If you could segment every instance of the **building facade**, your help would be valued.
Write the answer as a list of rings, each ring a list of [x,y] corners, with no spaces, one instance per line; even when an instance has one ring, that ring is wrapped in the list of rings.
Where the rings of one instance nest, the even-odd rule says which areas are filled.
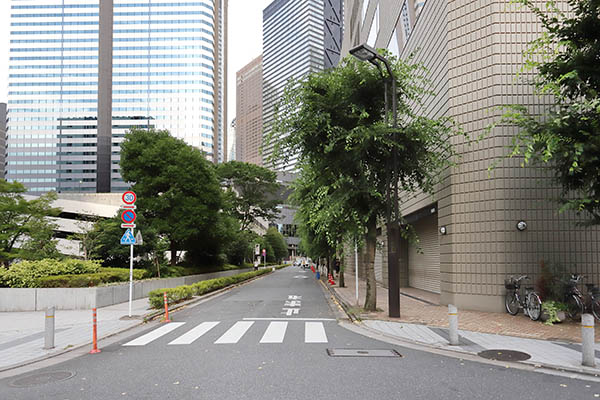
[[[171,134],[204,151],[209,159],[217,162],[225,160],[225,63],[226,41],[225,34],[227,1],[219,0],[11,0],[11,17],[7,150],[7,179],[21,181],[32,192],[45,192],[53,190],[60,192],[100,192],[121,191],[130,186],[121,179],[119,167],[119,146],[126,132],[135,127],[144,128],[168,129]]]
[[[0,103],[0,179],[4,179],[5,175],[5,151],[6,135],[7,113],[7,103]]]
[[[236,139],[236,155],[235,159],[242,162],[246,162],[258,165],[262,165],[262,156],[260,152],[262,145],[263,122],[262,105],[263,84],[262,55],[261,55],[239,70],[236,75],[236,121],[235,125]]]
[[[401,211],[418,233],[421,249],[402,241],[400,249],[401,284],[440,294],[441,304],[456,304],[459,308],[502,312],[504,305],[504,279],[511,275],[526,274],[535,282],[540,273],[540,264],[560,264],[586,276],[589,282],[599,283],[599,229],[578,227],[576,215],[568,212],[558,213],[558,204],[550,199],[558,198],[560,190],[551,184],[551,175],[539,169],[521,167],[519,159],[503,159],[517,130],[510,126],[498,126],[488,133],[486,128],[500,117],[499,105],[526,104],[541,113],[549,100],[534,95],[532,87],[516,77],[523,63],[522,54],[532,39],[543,31],[534,15],[506,0],[479,2],[463,0],[345,0],[345,32],[342,55],[358,44],[368,43],[377,48],[384,48],[404,59],[414,52],[414,60],[427,68],[433,94],[424,99],[421,112],[428,117],[452,117],[472,139],[486,133],[483,139],[470,145],[456,138],[453,144],[460,155],[457,165],[447,170],[433,197],[425,194],[402,195]],[[383,227],[378,241],[385,244],[376,255],[376,277],[387,286],[387,241]],[[353,253],[349,251],[345,261],[353,265]],[[499,159],[499,164],[490,172],[487,168]],[[526,222],[526,230],[518,229],[518,222]]]
[[[286,164],[276,159],[272,160],[273,144],[282,137],[274,137],[270,140],[265,140],[270,134],[276,108],[287,84],[292,79],[299,79],[307,74],[320,71],[327,67],[337,65],[341,49],[342,27],[342,6],[340,0],[274,0],[263,12],[263,147],[263,165],[278,171],[294,171],[297,158],[292,155]]]

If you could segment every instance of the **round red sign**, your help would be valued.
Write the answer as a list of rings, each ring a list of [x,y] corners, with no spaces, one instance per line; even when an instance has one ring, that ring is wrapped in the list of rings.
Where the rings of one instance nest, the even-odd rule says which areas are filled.
[[[128,192],[123,193],[122,198],[123,202],[129,205],[131,205],[135,203],[136,201],[136,195],[135,193],[131,191],[126,191]]]
[[[133,223],[136,219],[136,213],[132,210],[126,210],[122,213],[121,217],[123,222],[128,224]]]

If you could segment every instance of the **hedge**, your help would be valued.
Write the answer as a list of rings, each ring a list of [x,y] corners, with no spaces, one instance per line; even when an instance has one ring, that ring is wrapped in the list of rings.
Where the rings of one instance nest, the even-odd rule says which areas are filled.
[[[0,286],[16,288],[39,287],[39,281],[44,278],[50,276],[67,275],[93,274],[100,271],[100,261],[89,260],[69,259],[60,260],[56,259],[41,259],[43,260],[30,261],[26,260],[16,263],[10,265],[8,269],[0,268]]]
[[[65,275],[51,276],[40,278],[38,287],[43,288],[56,288],[58,287],[67,288],[90,287],[108,283],[121,282],[125,282],[129,280],[129,269],[125,268],[101,268],[99,272],[90,274],[81,274]],[[133,270],[133,276],[134,280],[140,280],[148,277],[149,273],[145,270]]]
[[[261,275],[271,272],[271,269],[262,269],[260,270],[247,272],[227,277],[224,277],[201,281],[190,285],[184,285],[173,288],[169,288],[154,290],[149,293],[149,301],[152,308],[160,308],[164,307],[164,302],[163,298],[165,291],[167,294],[167,301],[169,305],[190,299],[194,296],[202,295]]]

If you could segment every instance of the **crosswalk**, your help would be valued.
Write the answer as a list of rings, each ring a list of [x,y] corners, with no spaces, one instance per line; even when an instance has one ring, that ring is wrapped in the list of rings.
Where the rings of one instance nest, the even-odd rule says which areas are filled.
[[[199,324],[184,332],[183,331],[187,324],[184,322],[172,322],[161,326],[143,335],[123,344],[123,346],[145,346],[175,331],[180,332],[179,336],[168,342],[168,346],[187,345],[191,345],[203,336],[210,332],[218,326],[223,327],[220,321],[207,321]],[[259,342],[261,344],[279,344],[284,342],[288,328],[290,325],[297,329],[303,326],[304,330],[304,343],[311,344],[328,343],[328,340],[323,321],[295,321],[271,320],[268,324]],[[264,323],[259,327],[255,326],[255,321],[247,321],[245,320],[236,322],[221,334],[213,343],[217,345],[234,344],[238,343],[251,329],[260,330],[264,328]]]

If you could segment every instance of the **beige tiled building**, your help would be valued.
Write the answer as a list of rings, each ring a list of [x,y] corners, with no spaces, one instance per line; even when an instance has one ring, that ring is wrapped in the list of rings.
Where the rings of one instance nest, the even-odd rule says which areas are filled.
[[[540,262],[564,264],[572,271],[585,275],[588,282],[599,283],[599,229],[576,227],[577,217],[571,213],[557,213],[558,205],[552,200],[558,197],[560,191],[549,182],[549,174],[531,167],[521,168],[519,159],[500,159],[505,153],[517,128],[509,126],[500,126],[491,131],[483,140],[470,144],[458,140],[454,143],[460,156],[457,166],[449,169],[434,195],[401,196],[403,213],[416,229],[423,252],[403,242],[401,256],[401,286],[410,286],[438,293],[443,304],[454,303],[458,308],[503,311],[505,277],[515,274],[529,274],[534,280],[539,276]],[[529,105],[535,113],[542,111],[546,100],[534,95],[532,88],[516,76],[521,67],[523,49],[542,31],[534,15],[506,0],[345,0],[345,32],[342,55],[347,55],[350,48],[365,42],[377,48],[387,48],[394,54],[404,58],[415,51],[415,60],[427,66],[435,95],[426,98],[421,112],[432,117],[451,116],[472,139],[484,133],[488,125],[497,120],[501,112],[497,107],[511,103]],[[385,245],[376,254],[376,277],[387,286],[387,253],[385,230],[378,240]],[[516,228],[522,220],[528,225],[522,232]],[[493,171],[487,170],[497,159],[501,161]],[[353,266],[353,257],[348,253],[347,266]]]
[[[262,104],[263,83],[262,66],[262,55],[252,61],[237,72],[236,101],[236,160],[251,163],[258,165],[262,165],[262,157],[260,151],[262,144],[263,119]]]

